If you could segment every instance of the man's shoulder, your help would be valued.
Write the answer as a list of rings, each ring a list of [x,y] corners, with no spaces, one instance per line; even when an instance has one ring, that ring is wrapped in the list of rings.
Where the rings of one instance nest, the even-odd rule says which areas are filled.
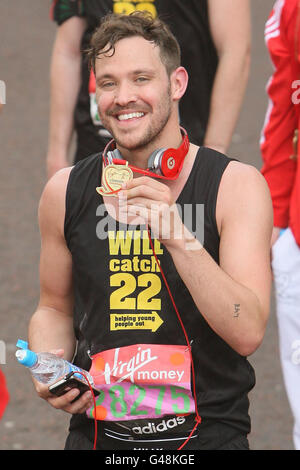
[[[255,180],[262,182],[266,180],[264,178],[258,169],[253,165],[246,163],[240,161],[236,159],[230,159],[228,166],[225,173],[225,177],[229,179],[237,179],[243,183],[247,181],[251,178],[251,183]]]
[[[267,183],[265,179],[259,170],[255,166],[236,160],[230,160],[229,164],[224,172],[222,180],[222,184],[227,193],[234,194],[250,194],[261,190],[269,192]]]
[[[65,204],[65,200],[66,194],[69,178],[71,172],[74,167],[68,167],[60,170],[55,173],[47,182],[43,190],[40,200],[40,210],[52,210],[54,212],[60,208],[60,207],[64,208]]]
[[[272,205],[269,188],[265,179],[258,169],[252,165],[237,161],[231,161],[225,171],[220,185],[219,198],[219,209],[222,213],[223,216],[227,214],[241,214],[241,212],[259,212],[259,210],[265,210],[267,213],[272,211]]]
[[[59,233],[61,237],[63,233],[65,211],[66,192],[70,174],[72,170],[72,167],[67,167],[57,172],[49,179],[44,188],[40,199],[38,212],[40,229],[42,233]]]
[[[70,166],[62,169],[56,172],[48,181],[45,186],[44,191],[44,192],[51,193],[53,192],[56,193],[63,191],[66,189],[69,179],[71,171],[73,170],[74,166]]]

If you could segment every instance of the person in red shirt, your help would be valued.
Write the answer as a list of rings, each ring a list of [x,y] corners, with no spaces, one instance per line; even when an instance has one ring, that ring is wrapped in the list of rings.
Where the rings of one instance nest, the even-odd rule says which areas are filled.
[[[265,30],[265,39],[274,70],[267,87],[269,102],[260,143],[263,162],[262,173],[266,179],[270,189],[274,213],[274,225],[272,239],[272,266],[275,286],[281,360],[287,393],[295,421],[294,428],[294,442],[296,449],[300,449],[300,404],[298,394],[300,383],[299,365],[300,361],[300,179],[298,135],[299,131],[300,75],[300,0],[277,0],[266,23]]]
[[[1,419],[4,413],[9,400],[9,394],[6,386],[6,382],[5,377],[2,371],[0,369],[0,419]]]

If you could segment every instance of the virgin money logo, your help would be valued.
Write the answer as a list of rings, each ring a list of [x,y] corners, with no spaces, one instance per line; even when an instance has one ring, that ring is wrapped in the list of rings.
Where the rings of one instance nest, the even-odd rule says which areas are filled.
[[[134,383],[134,376],[135,372],[151,362],[155,361],[159,356],[152,356],[150,348],[144,349],[138,348],[137,353],[130,358],[126,361],[120,361],[119,358],[120,348],[117,348],[115,351],[113,363],[112,368],[108,362],[106,362],[104,370],[104,374],[105,378],[107,384],[110,384],[111,376],[119,377],[118,383],[129,378]]]
[[[101,352],[93,357],[92,367],[90,373],[95,377],[95,384],[100,385],[106,384],[107,385],[126,382],[145,384],[151,384],[155,383],[177,385],[183,386],[190,383],[190,359],[189,352],[186,346],[178,345],[141,345],[133,345]]]

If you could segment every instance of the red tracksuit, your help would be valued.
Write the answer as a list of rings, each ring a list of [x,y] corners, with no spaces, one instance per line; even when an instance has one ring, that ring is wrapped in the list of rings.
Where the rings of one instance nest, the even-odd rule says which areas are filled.
[[[5,377],[2,371],[0,369],[0,420],[4,413],[6,406],[9,400],[9,395],[7,390],[6,385]]]
[[[262,173],[266,179],[269,186],[272,198],[274,211],[274,226],[284,228],[290,226],[297,243],[300,247],[300,173],[298,151],[298,145],[292,144],[295,133],[299,128],[300,76],[300,0],[277,0],[266,24],[265,31],[265,38],[274,70],[267,87],[267,91],[269,98],[269,103],[261,138],[261,148],[263,163]]]

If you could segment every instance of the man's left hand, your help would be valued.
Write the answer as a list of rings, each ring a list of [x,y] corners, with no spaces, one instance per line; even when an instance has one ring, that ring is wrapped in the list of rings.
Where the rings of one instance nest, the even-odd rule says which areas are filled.
[[[142,218],[143,222],[151,228],[152,235],[160,241],[167,247],[172,245],[177,240],[183,238],[184,228],[177,206],[172,196],[170,188],[165,184],[155,180],[147,176],[141,176],[126,183],[122,188],[118,195],[120,212],[130,217],[135,216]]]

